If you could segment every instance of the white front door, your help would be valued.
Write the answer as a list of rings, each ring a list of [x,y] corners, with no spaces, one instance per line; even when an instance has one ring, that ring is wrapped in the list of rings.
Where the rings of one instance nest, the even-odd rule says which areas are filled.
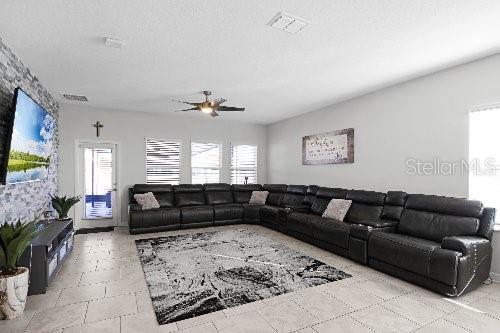
[[[75,223],[77,229],[115,226],[119,226],[119,202],[117,196],[118,183],[117,183],[116,160],[117,144],[113,143],[99,142],[77,142],[76,167],[76,193],[81,196],[81,201],[75,206]]]

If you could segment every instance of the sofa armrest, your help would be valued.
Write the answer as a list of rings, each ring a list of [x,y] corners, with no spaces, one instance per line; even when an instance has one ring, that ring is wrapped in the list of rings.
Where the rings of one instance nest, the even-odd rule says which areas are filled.
[[[355,223],[358,224],[364,225],[368,227],[375,228],[381,228],[394,227],[398,225],[398,222],[396,221],[385,219],[378,219],[374,220],[366,220]]]
[[[477,251],[483,249],[489,248],[491,245],[489,240],[484,238],[473,236],[455,236],[451,237],[444,237],[441,244],[441,248],[451,250],[462,253],[465,256],[472,254]]]
[[[350,229],[350,236],[356,238],[360,239],[367,240],[373,232],[396,232],[396,227],[398,223],[395,221],[380,219],[375,220],[368,220],[362,221],[352,225]]]

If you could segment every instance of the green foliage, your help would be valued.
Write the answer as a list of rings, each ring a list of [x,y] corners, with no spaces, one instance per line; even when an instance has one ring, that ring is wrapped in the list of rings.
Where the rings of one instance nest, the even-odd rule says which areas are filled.
[[[10,224],[5,222],[0,227],[0,266],[5,274],[15,273],[19,258],[30,244],[36,234],[35,228],[36,220],[23,224],[20,220],[16,223]]]
[[[61,197],[55,196],[51,196],[53,208],[58,212],[59,218],[64,219],[62,218],[67,218],[67,214],[70,208],[80,201],[81,197],[80,196],[70,197],[67,198],[66,196]]]
[[[50,157],[44,158],[44,157],[28,153],[19,151],[12,149],[9,154],[9,159],[12,160],[18,160],[31,162],[50,163]]]

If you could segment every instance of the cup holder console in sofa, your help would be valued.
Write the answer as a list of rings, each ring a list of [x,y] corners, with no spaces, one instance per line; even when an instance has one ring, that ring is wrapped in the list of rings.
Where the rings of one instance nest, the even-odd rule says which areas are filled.
[[[492,255],[491,243],[495,216],[495,208],[485,208],[480,201],[428,195],[410,194],[399,191],[379,192],[321,187],[314,185],[257,184],[233,185],[220,183],[214,184],[194,185],[190,184],[170,185],[135,184],[129,191],[129,226],[131,234],[155,232],[189,228],[242,223],[259,223],[325,249],[440,293],[452,296],[458,296],[476,288],[489,277]],[[321,217],[331,198],[352,200],[352,204],[343,221]],[[133,194],[153,192],[161,208],[143,211],[134,199]],[[249,204],[252,191],[267,190],[269,194],[265,204]]]

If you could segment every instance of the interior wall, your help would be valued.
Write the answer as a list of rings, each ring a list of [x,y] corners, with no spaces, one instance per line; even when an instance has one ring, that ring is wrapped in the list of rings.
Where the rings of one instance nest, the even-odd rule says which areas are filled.
[[[495,55],[391,87],[360,97],[270,125],[268,129],[268,182],[275,183],[318,184],[324,186],[383,191],[392,190],[402,190],[412,193],[421,193],[462,197],[468,197],[468,175],[465,171],[447,175],[432,174],[428,175],[408,174],[411,170],[407,165],[408,159],[434,162],[437,158],[442,162],[454,162],[468,159],[468,108],[475,106],[500,102],[500,55]],[[302,136],[332,131],[354,127],[355,160],[353,164],[321,165],[302,165]],[[494,241],[495,253],[493,271],[500,274],[500,233],[496,232]]]
[[[0,224],[5,221],[11,223],[20,219],[24,222],[32,220],[46,210],[51,210],[50,195],[55,193],[57,189],[58,147],[58,122],[59,106],[57,102],[47,91],[30,70],[14,52],[0,39],[0,161],[8,152],[2,143],[6,141],[12,119],[12,106],[15,87],[20,87],[38,103],[42,106],[54,117],[56,125],[50,165],[47,179],[32,182],[4,185],[0,185]]]
[[[222,156],[221,182],[230,182],[230,143],[258,145],[258,182],[263,183],[267,181],[266,167],[267,150],[267,135],[266,126],[224,121],[223,116],[215,119],[208,117],[175,117],[149,113],[120,111],[92,108],[66,104],[61,107],[60,125],[61,129],[60,138],[60,145],[61,159],[59,176],[61,194],[75,194],[75,140],[96,140],[96,130],[91,125],[98,120],[104,125],[99,140],[104,141],[114,141],[119,143],[118,159],[119,193],[121,205],[121,219],[123,225],[127,225],[128,213],[128,188],[137,183],[145,183],[145,138],[181,140],[181,183],[191,183],[190,154],[190,140],[208,141],[222,143],[223,147]]]

